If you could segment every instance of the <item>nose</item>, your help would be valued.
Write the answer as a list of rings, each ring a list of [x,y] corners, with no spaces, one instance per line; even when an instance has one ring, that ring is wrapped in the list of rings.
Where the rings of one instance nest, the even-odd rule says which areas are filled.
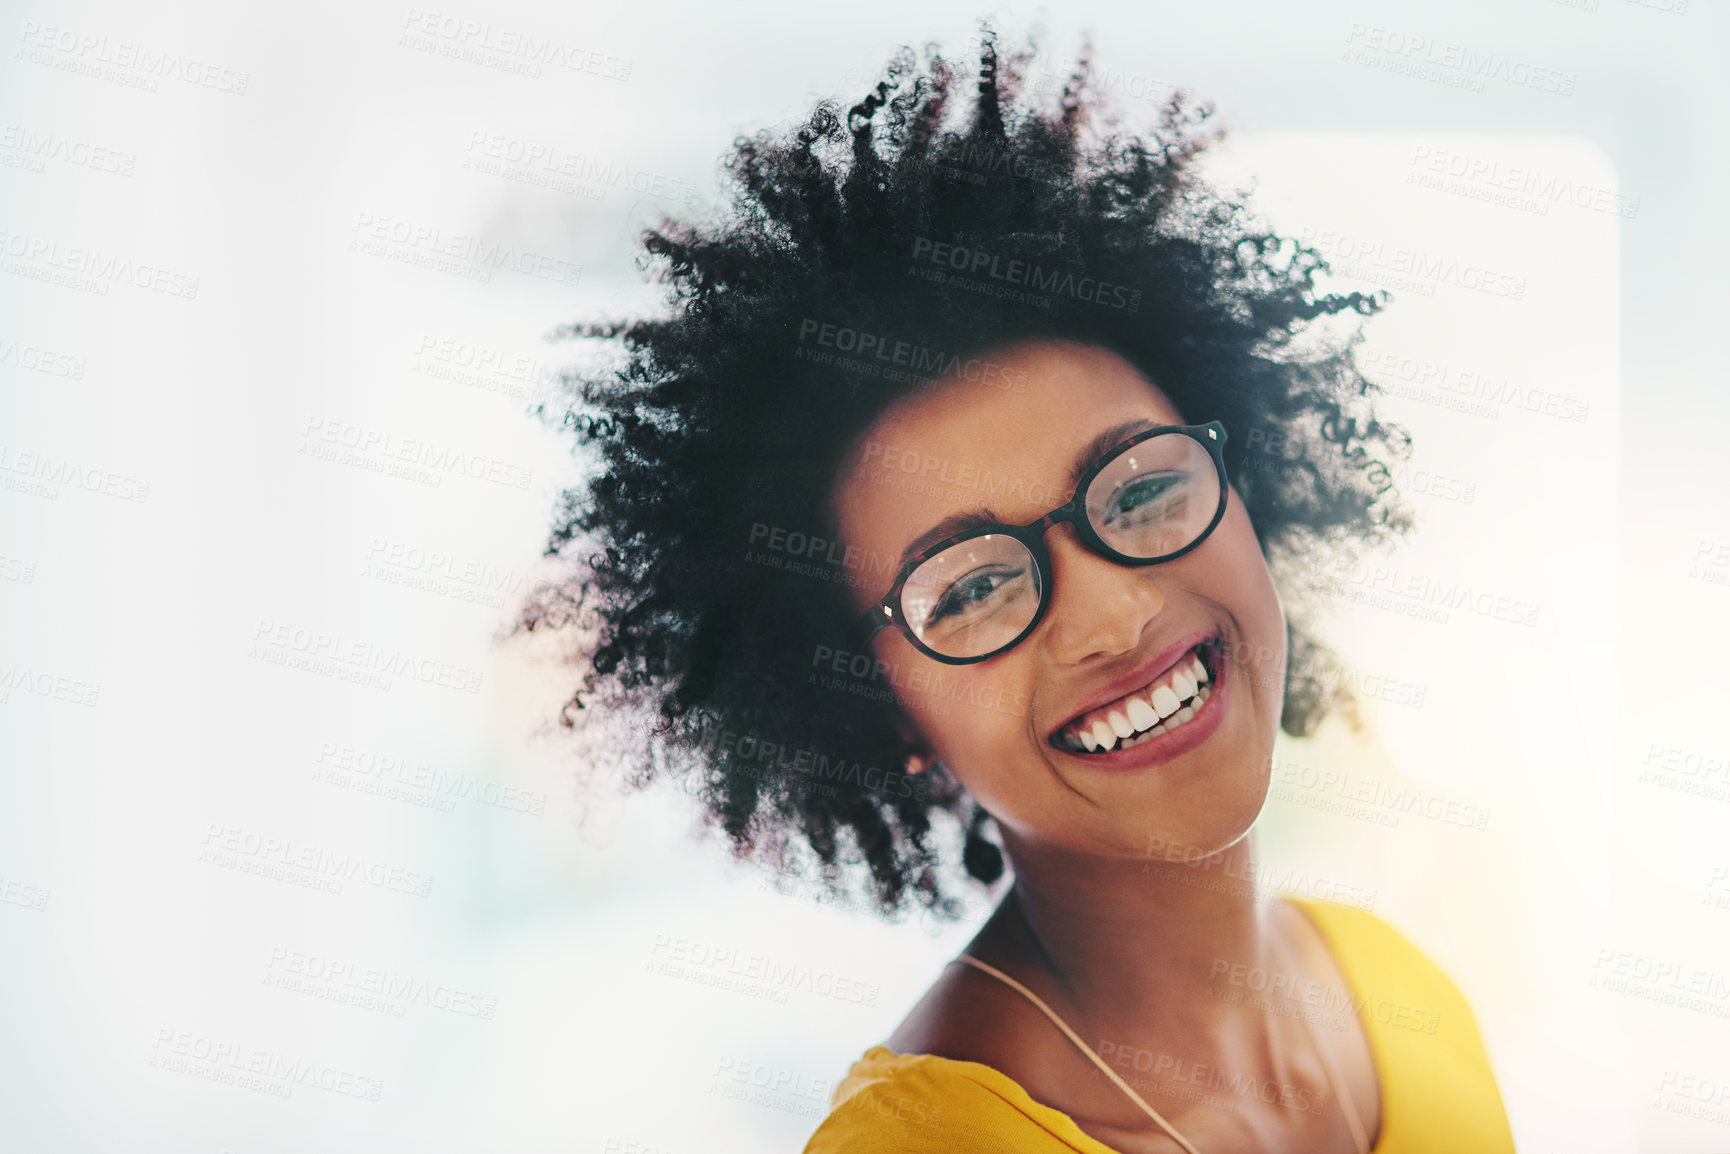
[[[1046,649],[1057,662],[1076,665],[1096,656],[1111,656],[1132,650],[1139,644],[1148,624],[1163,610],[1165,598],[1158,566],[1125,566],[1091,552],[1080,542],[1073,525],[1062,525],[1045,538],[1052,565],[1052,596],[1042,628]]]

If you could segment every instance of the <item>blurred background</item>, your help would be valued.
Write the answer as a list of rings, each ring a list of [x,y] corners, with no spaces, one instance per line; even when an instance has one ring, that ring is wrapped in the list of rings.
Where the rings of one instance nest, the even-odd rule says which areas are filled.
[[[717,203],[717,159],[737,135],[796,120],[821,96],[857,101],[897,46],[935,41],[965,65],[987,14],[1011,45],[1043,29],[1031,80],[1054,83],[1091,33],[1099,76],[1128,127],[1150,124],[1175,85],[1215,102],[1231,134],[1207,169],[1331,258],[1339,285],[1390,291],[1359,358],[1418,447],[1398,482],[1419,520],[1411,544],[1334,575],[1330,632],[1366,705],[1364,733],[1337,722],[1280,749],[1258,836],[1265,885],[1373,908],[1446,968],[1474,1005],[1522,1149],[1681,1151],[1730,1148],[1730,750],[1722,718],[1730,619],[1730,474],[1724,466],[1728,36],[1723,10],[1692,0],[999,5],[534,4],[73,4],[6,2],[0,89],[0,1000],[0,1147],[6,1150],[684,1152],[799,1150],[850,1062],[886,1036],[989,907],[959,926],[883,922],[733,864],[676,790],[629,795],[588,769],[553,721],[576,678],[559,639],[500,639],[532,584],[556,497],[577,473],[567,442],[526,415],[578,350],[547,339],[558,324],[655,308],[633,247],[643,226]],[[794,977],[728,988],[721,978],[766,969]]]

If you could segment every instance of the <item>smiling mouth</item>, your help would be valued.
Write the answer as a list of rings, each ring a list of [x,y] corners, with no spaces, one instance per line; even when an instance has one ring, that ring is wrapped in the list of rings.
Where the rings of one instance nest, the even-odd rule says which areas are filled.
[[[1136,746],[1160,734],[1170,732],[1189,722],[1207,701],[1218,678],[1221,639],[1217,635],[1182,655],[1168,671],[1141,688],[1078,716],[1056,730],[1047,740],[1056,748],[1079,756],[1096,756]]]

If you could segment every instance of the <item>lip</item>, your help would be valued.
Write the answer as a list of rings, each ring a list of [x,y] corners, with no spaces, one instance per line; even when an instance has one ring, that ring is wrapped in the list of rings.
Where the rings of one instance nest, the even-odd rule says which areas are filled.
[[[1054,746],[1058,752],[1090,767],[1111,772],[1122,772],[1143,769],[1175,758],[1199,746],[1211,737],[1222,721],[1231,690],[1231,678],[1227,671],[1227,662],[1219,660],[1211,682],[1213,688],[1200,710],[1178,729],[1157,735],[1127,749],[1119,748],[1107,753],[1080,754]],[[1133,683],[1117,695],[1136,687]],[[1206,640],[1209,635],[1204,635],[1197,640]]]
[[[1139,667],[1108,683],[1067,714],[1064,722],[1045,736],[1049,745],[1054,735],[1077,718],[1096,708],[1150,684],[1171,670],[1182,656],[1197,645],[1218,636],[1218,631],[1196,631],[1161,652]]]

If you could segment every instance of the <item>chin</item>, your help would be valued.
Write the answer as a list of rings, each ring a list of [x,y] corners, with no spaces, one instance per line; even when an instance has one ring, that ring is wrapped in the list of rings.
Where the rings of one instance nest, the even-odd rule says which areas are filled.
[[[1138,857],[1172,863],[1190,863],[1199,862],[1232,849],[1248,837],[1266,799],[1265,777],[1259,788],[1235,798],[1228,811],[1221,813],[1217,788],[1205,814],[1199,814],[1194,822],[1170,825],[1145,837],[1135,850]]]

